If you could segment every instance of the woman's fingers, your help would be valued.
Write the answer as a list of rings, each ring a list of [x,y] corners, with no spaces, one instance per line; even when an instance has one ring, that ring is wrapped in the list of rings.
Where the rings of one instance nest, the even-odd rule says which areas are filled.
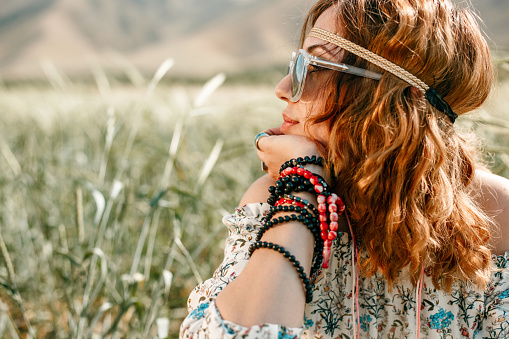
[[[295,135],[273,134],[269,133],[271,130],[266,130],[258,135],[260,136],[257,140],[258,151],[269,151],[275,153],[282,153],[280,154],[289,153],[296,154],[310,152],[316,152],[318,149],[317,145],[315,141],[309,138],[301,136]],[[264,132],[269,135],[260,135]]]
[[[276,179],[279,175],[279,169],[284,162],[294,158],[309,156],[319,156],[320,152],[315,141],[302,136],[290,135],[275,134],[259,138],[257,145],[258,146],[257,153],[260,160],[265,164],[266,168],[262,168],[273,178]]]
[[[260,151],[259,142],[262,138],[270,136],[271,135],[265,132],[260,132],[255,136],[254,143],[258,151],[259,149]]]
[[[283,135],[283,134],[280,129],[280,127],[276,127],[274,128],[270,128],[263,131],[264,132],[270,135]]]

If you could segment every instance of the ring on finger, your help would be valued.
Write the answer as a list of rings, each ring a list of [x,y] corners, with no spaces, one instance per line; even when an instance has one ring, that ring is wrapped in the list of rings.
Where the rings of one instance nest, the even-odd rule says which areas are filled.
[[[266,137],[270,136],[269,134],[265,132],[260,132],[262,133],[258,133],[255,137],[254,142],[257,149],[261,151],[258,144],[260,139],[264,137]]]

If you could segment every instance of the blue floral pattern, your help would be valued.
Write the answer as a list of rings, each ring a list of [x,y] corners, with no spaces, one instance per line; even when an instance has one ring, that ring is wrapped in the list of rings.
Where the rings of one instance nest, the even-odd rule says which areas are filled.
[[[360,328],[365,332],[367,332],[369,327],[369,321],[370,323],[372,319],[370,315],[369,314],[361,317],[360,318]]]
[[[492,280],[486,291],[479,291],[468,285],[458,281],[453,284],[452,292],[448,293],[434,288],[429,274],[425,274],[420,306],[417,304],[415,287],[405,277],[406,272],[401,272],[400,278],[390,291],[385,279],[380,273],[369,278],[359,277],[359,324],[354,323],[352,312],[353,297],[352,293],[353,275],[351,259],[352,243],[348,234],[339,234],[333,245],[330,267],[314,278],[313,301],[307,304],[302,328],[289,328],[275,324],[263,324],[247,328],[222,319],[215,305],[215,296],[242,271],[249,259],[247,251],[261,225],[260,220],[270,207],[266,204],[249,204],[222,220],[230,231],[226,243],[224,260],[211,278],[195,288],[188,299],[189,315],[181,325],[181,338],[293,338],[352,338],[354,329],[359,326],[361,338],[415,338],[417,306],[421,309],[420,328],[422,338],[509,338],[509,251],[503,256],[494,256],[494,264],[500,269],[493,272]]]
[[[204,303],[202,304],[201,304],[190,312],[189,317],[190,317],[195,320],[198,320],[204,317],[204,311],[209,307],[209,303]]]
[[[307,329],[311,328],[314,324],[313,320],[309,319],[306,317],[305,318],[304,316],[303,327]]]
[[[430,316],[430,327],[433,329],[440,329],[447,328],[451,325],[451,321],[454,320],[454,315],[450,311],[446,313],[443,308],[440,308],[439,312],[435,313]]]

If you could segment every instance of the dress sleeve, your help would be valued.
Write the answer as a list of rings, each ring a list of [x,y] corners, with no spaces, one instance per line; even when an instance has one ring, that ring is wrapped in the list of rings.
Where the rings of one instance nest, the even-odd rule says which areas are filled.
[[[509,338],[509,250],[504,255],[494,256],[493,261],[496,268],[492,274],[492,280],[484,295],[484,306],[476,320],[477,329],[475,337],[482,338]]]
[[[249,247],[255,240],[257,231],[261,225],[261,218],[265,215],[269,208],[268,204],[253,203],[237,209],[235,213],[223,218],[223,222],[230,232],[226,242],[224,253],[224,259],[211,278],[199,285],[192,291],[188,300],[188,315],[183,322],[180,329],[180,338],[286,338],[299,338],[302,333],[302,328],[290,328],[274,324],[263,324],[250,327],[245,327],[222,319],[221,315],[215,305],[215,298],[224,287],[238,276],[246,265],[249,259],[248,251]]]

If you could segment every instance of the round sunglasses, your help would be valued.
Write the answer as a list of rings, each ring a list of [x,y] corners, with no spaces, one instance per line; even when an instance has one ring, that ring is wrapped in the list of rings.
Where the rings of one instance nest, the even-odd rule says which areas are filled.
[[[335,62],[314,56],[303,49],[299,49],[298,53],[292,52],[292,58],[289,65],[288,74],[290,74],[291,84],[291,89],[290,102],[298,102],[303,92],[308,71],[309,65],[329,69],[377,80],[379,80],[382,76],[381,74],[349,65]]]

